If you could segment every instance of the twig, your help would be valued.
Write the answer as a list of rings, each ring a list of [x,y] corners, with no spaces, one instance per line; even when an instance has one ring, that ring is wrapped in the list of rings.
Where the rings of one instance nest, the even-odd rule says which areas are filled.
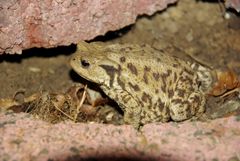
[[[220,96],[220,98],[224,98],[226,96],[231,94],[235,92],[239,92],[240,90],[240,88],[236,88],[234,89],[229,91]]]
[[[77,119],[80,109],[84,102],[86,98],[86,93],[87,85],[85,85],[82,97],[80,102],[77,106],[77,111],[74,118],[74,122],[78,121],[77,120]]]
[[[60,109],[56,106],[54,106],[55,108],[63,114],[70,119],[74,121],[74,118],[73,118],[69,115]]]

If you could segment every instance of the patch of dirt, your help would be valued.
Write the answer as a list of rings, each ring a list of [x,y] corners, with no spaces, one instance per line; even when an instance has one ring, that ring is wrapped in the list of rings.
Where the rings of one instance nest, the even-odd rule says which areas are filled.
[[[239,80],[240,72],[240,17],[235,13],[230,13],[230,19],[224,18],[224,14],[220,9],[220,3],[202,1],[180,0],[177,5],[173,5],[166,10],[158,13],[150,17],[146,16],[140,16],[135,24],[115,32],[110,32],[103,36],[97,37],[94,41],[104,41],[107,43],[146,43],[159,50],[167,51],[171,54],[184,58],[191,57],[197,61],[214,69],[225,70],[230,69],[236,74]],[[0,71],[1,75],[0,80],[0,98],[13,98],[19,100],[40,92],[61,93],[65,93],[74,84],[82,82],[77,74],[70,68],[69,61],[70,56],[76,49],[76,45],[66,47],[59,47],[55,49],[32,49],[24,51],[22,55],[5,55],[1,56]],[[220,109],[221,116],[226,116],[221,107],[229,108],[228,106],[234,107],[233,113],[239,110],[239,91],[235,91],[230,97],[232,102],[228,102],[229,98],[211,97],[209,100],[209,106],[207,111],[210,118],[211,114],[217,115],[216,112]],[[16,93],[19,93],[17,98]],[[22,96],[19,96],[20,92]]]

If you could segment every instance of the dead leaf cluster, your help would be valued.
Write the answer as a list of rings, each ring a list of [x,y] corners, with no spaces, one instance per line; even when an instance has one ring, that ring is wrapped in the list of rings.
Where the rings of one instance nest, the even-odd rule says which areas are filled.
[[[70,120],[76,122],[92,122],[105,123],[122,124],[122,117],[120,113],[112,107],[107,105],[108,99],[102,97],[100,93],[87,88],[87,86],[79,85],[74,85],[68,89],[66,93],[51,93],[47,91],[41,92],[36,93],[28,97],[24,98],[22,102],[18,101],[15,99],[18,92],[12,97],[14,98],[2,99],[0,101],[0,107],[1,111],[12,110],[15,112],[26,112],[31,114],[38,118],[51,123],[58,123],[62,121]]]
[[[239,78],[236,73],[232,70],[217,70],[216,72],[216,76],[217,80],[213,86],[212,90],[209,93],[209,95],[216,96],[220,96],[218,97],[224,98],[233,94],[238,93],[239,95],[240,89],[240,82]]]

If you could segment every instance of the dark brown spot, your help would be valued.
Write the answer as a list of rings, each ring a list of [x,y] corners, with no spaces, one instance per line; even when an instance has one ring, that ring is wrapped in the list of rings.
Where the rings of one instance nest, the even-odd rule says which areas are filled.
[[[156,81],[158,81],[160,77],[160,74],[159,73],[155,73],[154,71],[153,76]]]
[[[159,58],[157,58],[157,62],[161,62],[161,59]]]
[[[194,90],[193,86],[191,86],[187,89],[189,89],[189,91],[194,91]]]
[[[147,72],[151,70],[151,68],[146,66],[144,67],[144,71],[148,71]]]
[[[147,47],[147,45],[145,44],[141,44],[140,47]]]
[[[174,82],[178,81],[177,80],[177,75],[175,71],[174,73]]]
[[[187,74],[192,75],[194,75],[194,72],[193,71],[186,68],[184,68],[184,70]]]
[[[146,84],[148,84],[148,72],[152,69],[149,67],[145,66],[144,68],[144,72],[143,79]]]
[[[172,85],[172,80],[170,78],[169,83],[170,88]]]
[[[138,73],[137,69],[132,63],[128,63],[127,66],[127,67],[131,72],[131,73],[136,75],[137,77]]]
[[[107,53],[112,52],[112,49],[108,47],[104,49],[104,52]]]
[[[143,93],[143,94],[141,98],[142,101],[146,103],[150,103],[149,104],[150,109],[152,106],[152,97],[148,94],[144,92]]]
[[[133,89],[135,90],[133,91],[140,91],[140,89],[138,85],[136,85],[138,84],[134,85],[130,82],[128,82],[129,86]]]
[[[143,106],[144,108],[144,105],[142,101],[139,101],[139,102],[142,108]]]
[[[189,106],[186,111],[188,111],[186,113],[186,117],[189,118],[191,118],[193,115]],[[195,116],[195,111],[194,114]]]
[[[127,60],[126,59],[124,56],[120,58],[120,62],[123,63]]]
[[[98,66],[102,67],[109,76],[110,80],[109,83],[109,87],[112,87],[113,85],[114,77],[118,70],[112,66],[108,65],[100,65]]]
[[[164,93],[166,93],[167,87],[167,79],[166,74],[162,74],[161,76],[162,80],[161,89]]]
[[[163,85],[161,85],[161,91],[165,93],[166,93],[166,83],[165,81]],[[164,84],[165,84],[165,85],[164,86]]]
[[[186,77],[185,79],[185,83],[189,84],[190,85],[194,84],[193,83],[193,81],[190,77]]]
[[[185,91],[186,90],[178,89],[177,89],[176,93],[177,92],[179,97],[184,97]]]
[[[160,109],[163,109],[165,105],[161,100],[160,98],[159,101],[158,99]]]
[[[129,102],[128,101],[132,98],[128,95],[124,95],[120,98],[122,98],[122,100],[125,104]]]
[[[179,79],[179,82],[190,84],[189,83],[193,81],[188,77],[185,75],[186,76],[182,75]]]
[[[143,115],[146,115],[146,111],[144,110],[142,111]]]
[[[179,58],[175,57],[173,57],[174,61],[178,63],[179,65],[180,63],[179,62]]]
[[[146,85],[147,83],[148,85],[148,78],[146,73],[144,71],[143,79]]]
[[[169,70],[168,68],[167,72],[168,76],[172,73],[172,70]]]
[[[185,100],[186,101],[182,101],[182,104],[189,104],[189,101]]]
[[[200,101],[200,97],[199,96],[195,96],[193,100],[194,103],[199,103]]]
[[[121,48],[120,50],[121,52],[125,52],[125,48]]]
[[[165,105],[159,97],[158,102],[158,106],[160,111],[162,111],[164,109]]]
[[[125,85],[124,81],[121,80],[121,73],[122,69],[120,65],[118,65],[117,76],[117,82],[122,89],[125,90]]]
[[[144,91],[142,97],[143,98],[141,98],[143,102],[147,102],[148,98],[146,93]]]
[[[165,115],[170,113],[170,108],[169,107],[165,107]],[[169,118],[168,117],[168,119],[169,119]]]
[[[132,48],[133,47],[130,46],[126,47],[126,49],[132,50]]]
[[[124,90],[125,90],[125,84],[118,76],[117,81],[120,87]]]
[[[159,90],[157,89],[155,89],[155,93],[158,94],[159,92]]]
[[[177,68],[179,65],[175,63],[173,65],[174,68]]]
[[[174,92],[171,88],[171,90],[168,90],[168,98],[172,98],[174,96]]]
[[[185,111],[181,110],[180,110],[176,113],[179,113],[177,114],[183,116],[185,113]]]
[[[178,98],[176,99],[172,99],[172,102],[177,104],[182,103],[182,100]]]

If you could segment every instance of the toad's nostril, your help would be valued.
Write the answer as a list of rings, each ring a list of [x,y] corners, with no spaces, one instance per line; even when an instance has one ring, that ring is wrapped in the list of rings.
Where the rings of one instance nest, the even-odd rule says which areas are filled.
[[[91,65],[90,64],[87,60],[82,59],[84,60],[81,60],[81,64],[83,68],[87,68]]]

